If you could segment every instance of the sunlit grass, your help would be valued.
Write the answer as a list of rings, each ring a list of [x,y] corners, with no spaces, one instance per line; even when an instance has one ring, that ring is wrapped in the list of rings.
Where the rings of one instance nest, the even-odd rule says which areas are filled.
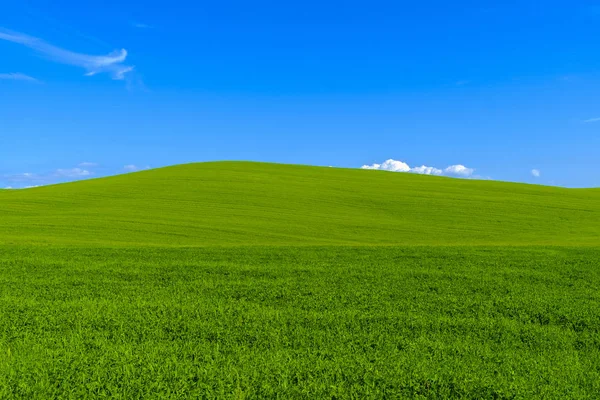
[[[368,171],[247,163],[206,163],[168,168],[109,178],[21,191],[0,191],[0,397],[25,399],[80,398],[162,399],[167,398],[303,398],[308,399],[423,398],[523,399],[548,398],[595,399],[600,391],[600,196],[598,189],[579,190]]]
[[[599,250],[566,248],[433,248],[353,247],[154,249],[56,249],[36,248],[4,248],[0,257],[0,398],[166,398],[170,397],[245,398],[387,398],[401,397],[538,398],[594,398],[600,391],[600,291]]]

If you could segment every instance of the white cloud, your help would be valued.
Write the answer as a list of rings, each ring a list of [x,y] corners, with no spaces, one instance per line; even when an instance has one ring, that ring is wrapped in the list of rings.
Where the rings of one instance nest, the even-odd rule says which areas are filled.
[[[381,169],[381,164],[373,164],[369,165],[364,165],[360,168],[362,169],[373,170],[377,170]]]
[[[410,172],[410,167],[405,162],[389,159],[381,164],[363,165],[362,168],[363,169],[383,170],[395,172]]]
[[[91,162],[82,162],[77,166],[84,168],[88,168],[97,167],[98,165],[97,163]]]
[[[465,177],[471,177],[475,170],[471,168],[468,168],[463,165],[453,165],[446,168],[444,170],[423,165],[419,167],[411,168],[408,164],[397,160],[389,159],[381,164],[362,165],[361,169],[382,170],[396,172],[407,172],[430,175],[447,175]]]
[[[582,121],[585,123],[589,123],[600,122],[600,118],[592,118]]]
[[[86,177],[91,175],[93,174],[89,171],[85,169],[79,168],[74,168],[70,169],[60,169],[56,170],[55,174],[57,177],[76,178]]]
[[[40,81],[35,78],[32,77],[21,73],[0,73],[0,80],[11,80],[24,81],[36,83],[40,83]]]
[[[443,171],[434,167],[430,167],[426,166],[423,165],[423,166],[412,168],[411,167],[410,172],[419,173],[417,174],[436,175],[440,175],[444,172]]]
[[[474,169],[470,168],[468,168],[463,165],[457,164],[459,165],[454,165],[447,167],[444,171],[446,174],[451,175],[455,175],[465,177],[469,177],[473,175],[474,171]]]
[[[535,178],[536,176],[536,178],[541,176],[541,174],[540,170],[536,169],[532,169],[531,172],[531,173]]]
[[[0,29],[0,40],[4,40],[23,45],[32,49],[56,62],[76,66],[83,68],[87,71],[85,75],[90,76],[102,73],[108,73],[116,80],[121,80],[125,78],[125,74],[133,70],[134,67],[125,65],[124,64],[128,54],[125,49],[117,50],[107,55],[97,56],[73,52],[47,43],[41,39],[33,37],[20,33]]]

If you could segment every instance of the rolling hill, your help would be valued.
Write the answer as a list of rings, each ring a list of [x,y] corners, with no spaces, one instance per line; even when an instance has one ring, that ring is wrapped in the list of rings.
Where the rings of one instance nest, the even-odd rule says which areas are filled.
[[[570,189],[491,181],[468,180],[388,172],[248,162],[209,162],[174,166],[135,173],[17,191],[0,190],[0,244],[116,245],[191,246],[224,245],[570,245],[600,245],[600,189]]]
[[[574,189],[363,170],[242,162],[216,162],[184,165],[32,189],[0,191],[0,399],[97,398],[149,399],[188,398],[382,399],[395,398],[446,399],[595,399],[600,391],[600,193],[599,189]]]

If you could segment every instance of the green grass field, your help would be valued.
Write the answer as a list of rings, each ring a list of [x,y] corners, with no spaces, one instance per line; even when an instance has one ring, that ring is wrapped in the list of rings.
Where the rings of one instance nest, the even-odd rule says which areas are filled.
[[[185,165],[89,181],[15,191],[0,191],[0,398],[46,399],[59,398],[244,398],[366,399],[370,398],[595,399],[600,391],[600,189],[570,189],[370,171],[254,163],[228,162]]]
[[[209,245],[448,245],[520,245],[527,244],[560,245],[600,245],[600,189],[567,189],[501,182],[465,180],[409,174],[395,174],[387,172],[240,162],[221,162],[184,165],[107,178],[19,191],[0,191],[0,243],[19,244],[204,246]]]

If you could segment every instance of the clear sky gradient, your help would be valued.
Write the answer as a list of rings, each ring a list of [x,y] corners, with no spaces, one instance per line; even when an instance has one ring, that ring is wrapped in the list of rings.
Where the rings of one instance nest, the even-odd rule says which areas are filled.
[[[600,2],[528,1],[301,1],[235,1],[201,2],[184,0],[131,2],[111,0],[95,3],[67,0],[29,0],[2,4],[0,14],[0,187],[23,187],[107,175],[149,167],[208,160],[247,160],[358,168],[394,159],[412,168],[425,166],[446,176],[448,166],[462,165],[475,171],[468,176],[572,187],[600,187],[600,51]]]

